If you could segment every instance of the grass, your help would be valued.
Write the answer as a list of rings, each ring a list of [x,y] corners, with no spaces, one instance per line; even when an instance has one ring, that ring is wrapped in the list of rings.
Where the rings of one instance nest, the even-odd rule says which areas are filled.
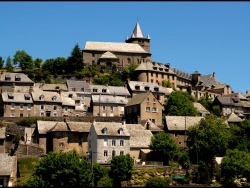
[[[21,158],[17,160],[18,164],[18,165],[20,176],[18,179],[17,185],[18,187],[23,185],[29,178],[32,174],[35,168],[36,164],[38,164],[39,159],[35,158]]]

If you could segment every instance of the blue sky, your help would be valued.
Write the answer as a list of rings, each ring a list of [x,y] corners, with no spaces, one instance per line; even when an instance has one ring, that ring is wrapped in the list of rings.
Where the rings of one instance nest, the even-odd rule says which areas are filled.
[[[250,2],[217,2],[213,1],[209,2],[187,2],[181,1],[177,2],[171,1],[167,2],[131,2],[127,1],[115,2],[88,1],[78,2],[6,2],[0,2],[0,54],[5,60],[8,56],[12,57],[17,50],[25,50],[33,59],[38,58],[45,60],[50,58],[63,57],[67,58],[70,54],[76,43],[83,49],[87,41],[116,42],[124,42],[127,36],[130,37],[136,23],[137,19],[141,27],[144,36],[150,35],[151,41],[151,51],[153,60],[164,64],[169,62],[171,67],[179,69],[189,73],[197,71],[204,75],[215,73],[217,79],[222,83],[230,84],[234,92],[240,92],[245,94],[246,90],[250,90]]]

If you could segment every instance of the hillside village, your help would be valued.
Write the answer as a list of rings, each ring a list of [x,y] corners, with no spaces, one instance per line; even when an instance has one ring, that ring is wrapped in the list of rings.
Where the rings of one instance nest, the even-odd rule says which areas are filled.
[[[196,70],[192,74],[170,66],[172,65],[153,61],[150,51],[150,35],[144,36],[140,26],[137,22],[131,36],[126,39],[124,43],[106,42],[95,42],[87,41],[82,51],[83,62],[85,66],[91,66],[96,63],[98,67],[104,66],[108,69],[114,66],[120,71],[134,63],[138,64],[133,73],[133,78],[127,78],[123,86],[100,85],[94,84],[90,78],[76,79],[65,79],[63,83],[50,84],[45,82],[35,82],[23,72],[12,72],[0,71],[0,115],[1,119],[0,138],[0,169],[6,169],[0,171],[0,186],[17,186],[17,158],[31,155],[42,157],[51,152],[66,152],[75,149],[79,154],[87,156],[88,161],[94,163],[107,164],[114,156],[130,154],[134,161],[135,165],[147,164],[147,155],[151,151],[149,147],[152,137],[161,132],[167,132],[181,149],[187,148],[187,139],[186,132],[188,128],[199,123],[205,116],[211,114],[210,110],[205,108],[199,101],[203,98],[208,98],[212,100],[214,106],[219,106],[221,110],[221,116],[227,124],[234,123],[239,123],[246,119],[250,121],[250,92],[245,95],[233,91],[229,84],[221,82],[216,78],[216,74],[203,75]],[[177,91],[189,93],[193,99],[193,104],[199,113],[195,116],[172,116],[165,113],[165,102],[171,94]],[[38,118],[34,124],[25,127],[14,124],[25,118]],[[17,147],[14,142],[16,135],[20,136]],[[168,87],[163,83],[168,82]]]

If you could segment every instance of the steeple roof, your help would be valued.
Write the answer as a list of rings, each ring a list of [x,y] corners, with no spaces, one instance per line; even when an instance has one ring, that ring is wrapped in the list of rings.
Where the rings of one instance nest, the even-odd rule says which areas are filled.
[[[133,33],[131,37],[134,38],[143,38],[143,36],[139,23],[137,22],[134,29]]]

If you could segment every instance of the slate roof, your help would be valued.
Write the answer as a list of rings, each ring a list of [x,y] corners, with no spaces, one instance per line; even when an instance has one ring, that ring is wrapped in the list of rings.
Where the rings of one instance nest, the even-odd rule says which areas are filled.
[[[36,88],[35,89],[34,87],[33,92],[31,92],[33,100],[33,101],[37,101],[52,102],[60,103],[62,102],[60,94],[56,92],[43,91],[43,90]],[[44,99],[42,100],[39,98],[42,96],[44,96]],[[53,102],[53,97],[56,97],[56,100],[54,101]]]
[[[168,66],[169,65],[164,65],[160,63],[156,62],[146,61],[148,62],[141,62],[137,67],[135,70],[136,71],[151,71],[158,72],[162,73],[175,74]]]
[[[75,106],[75,101],[73,95],[72,93],[72,98],[69,97],[69,94],[71,94],[71,92],[61,92],[61,98],[63,107],[64,106]]]
[[[149,95],[150,91],[147,92],[138,94],[133,96],[132,99],[131,98],[125,106],[130,106],[140,104],[145,100],[148,95]]]
[[[11,174],[13,171],[15,167],[16,164],[17,166],[16,160],[16,156],[9,156],[8,154],[4,153],[0,153],[0,176],[11,176]]]
[[[228,123],[234,123],[244,121],[234,113],[232,113],[228,115],[227,120]]]
[[[28,93],[20,93],[8,92],[4,92],[0,95],[2,95],[2,101],[6,103],[7,102],[23,103],[33,103],[32,96]],[[13,100],[12,98],[13,96]]]
[[[197,102],[193,102],[195,108],[197,108],[197,110],[201,113],[210,114],[210,113],[204,106]]]
[[[129,81],[128,84],[129,87],[132,91],[148,91],[144,89],[146,88],[144,87],[149,87],[149,90],[154,93],[155,92],[164,94],[169,95],[174,90],[171,88],[167,88],[160,86],[156,83],[147,82],[133,81]],[[136,86],[138,86],[141,88],[138,90],[136,89]],[[157,88],[158,90],[158,91],[156,90]]]
[[[246,100],[247,102],[248,99],[240,93],[236,92],[238,93],[234,93],[223,95],[223,97],[227,97],[238,98],[241,100]]]
[[[109,89],[110,94],[113,94],[121,96],[130,96],[130,94],[127,88],[122,86],[108,86],[108,91]]]
[[[233,105],[234,104],[231,98],[230,97],[226,97],[220,96],[216,98],[218,99],[218,101],[223,105]]]
[[[107,136],[117,136],[122,137],[120,136],[124,137],[122,136],[128,137],[130,136],[128,130],[125,125],[121,123],[111,122],[93,122],[94,129],[97,135],[100,136],[104,135]],[[118,132],[119,128],[120,129],[122,128],[123,129],[123,133],[121,136]],[[107,134],[105,134],[101,131],[105,128],[107,128]]]
[[[163,130],[153,123],[151,120],[147,119],[145,120],[141,120],[141,125],[146,129],[147,127],[147,123],[149,123],[149,130],[155,132],[159,132],[163,131]]]
[[[38,120],[37,122],[37,126],[39,134],[46,134],[47,132],[54,131],[62,131],[79,132],[89,132],[90,130],[91,123],[89,122],[66,122],[68,123],[68,127],[66,123],[62,121],[63,122],[49,121],[42,121]]]
[[[183,116],[165,116],[166,120],[165,119],[166,123],[167,129],[172,131],[174,130],[183,131],[185,130],[185,126],[186,126],[186,130],[190,127],[196,124],[198,124],[203,117],[185,116],[187,117]]]
[[[66,85],[67,84],[42,84],[41,89],[44,91],[58,91],[56,90],[68,91],[68,89]]]
[[[5,139],[6,137],[6,127],[0,127],[0,139]]]
[[[73,88],[75,88],[77,92],[83,92],[82,89],[83,87],[84,89],[85,94],[86,92],[89,93],[91,92],[90,84],[84,81],[68,80],[66,80],[66,84],[69,90]]]
[[[94,94],[110,94],[110,92],[108,86],[104,85],[96,85],[90,84],[91,93]],[[93,92],[94,89],[98,91],[97,92]],[[107,92],[102,91],[104,90]]]
[[[139,53],[148,53],[138,44],[130,43],[126,43],[108,42],[97,42],[87,41],[83,50],[86,51],[86,50],[97,51],[101,51],[108,52],[106,51],[114,52]]]
[[[190,74],[186,72],[179,69],[174,68],[170,69],[178,76],[176,77],[184,78],[182,79],[190,80],[191,82],[192,78],[192,74]]]
[[[138,22],[137,22],[133,31],[133,33],[131,37],[132,38],[143,38],[143,36],[142,31]]]
[[[150,130],[128,130],[130,135],[130,147],[144,148],[148,148],[151,141],[151,139],[153,136],[153,135]]]
[[[106,52],[103,54],[102,55],[100,58],[101,59],[107,59],[105,58],[112,59],[118,59],[114,54],[108,51],[109,52]]]
[[[92,99],[93,103],[98,103],[113,104],[124,104],[124,105],[128,103],[128,100],[124,97],[119,96],[107,95],[92,95]]]
[[[0,76],[0,82],[8,82],[23,83],[30,83],[34,84],[34,82],[29,78],[28,77],[28,76],[23,73],[17,73],[3,72]],[[14,79],[19,78],[20,78],[20,81],[17,81]],[[11,80],[7,80],[4,78],[9,77],[10,79]]]

